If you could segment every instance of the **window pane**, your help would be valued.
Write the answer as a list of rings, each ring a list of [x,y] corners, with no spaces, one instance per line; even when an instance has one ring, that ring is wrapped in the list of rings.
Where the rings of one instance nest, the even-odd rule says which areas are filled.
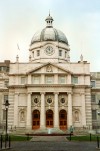
[[[53,76],[46,76],[46,83],[48,84],[52,84],[53,82]]]
[[[60,84],[64,84],[65,82],[65,76],[59,76],[59,82]]]
[[[6,110],[3,110],[3,120],[6,120]]]
[[[37,56],[40,56],[40,50],[37,50]]]
[[[8,86],[9,82],[10,81],[5,81],[4,83],[6,87]]]
[[[91,81],[91,86],[94,87],[95,87],[95,81]]]
[[[7,99],[8,101],[8,95],[4,95],[4,101],[5,103]]]
[[[59,56],[62,56],[62,50],[59,50]]]
[[[72,77],[72,83],[74,84],[78,84],[78,77]]]
[[[92,119],[95,120],[97,119],[97,115],[96,110],[92,110]]]
[[[21,77],[21,84],[25,84],[26,82],[26,78],[25,77]]]
[[[95,95],[91,95],[91,102],[96,102],[96,96]]]
[[[39,84],[40,82],[40,76],[34,76],[33,79],[33,83],[35,84]]]

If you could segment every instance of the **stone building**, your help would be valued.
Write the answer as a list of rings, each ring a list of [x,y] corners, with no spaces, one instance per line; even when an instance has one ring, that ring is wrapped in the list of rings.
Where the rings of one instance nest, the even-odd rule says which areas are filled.
[[[53,19],[50,15],[45,19],[46,23],[46,27],[40,31],[36,32],[32,38],[29,50],[29,62],[23,63],[19,62],[19,58],[17,55],[15,64],[10,62],[10,70],[7,76],[9,80],[9,85],[6,93],[9,94],[9,103],[10,103],[8,115],[8,127],[24,128],[30,130],[40,129],[53,128],[64,130],[68,129],[71,125],[77,128],[91,128],[93,123],[92,122],[92,112],[91,97],[91,93],[94,93],[94,88],[91,89],[91,83],[90,64],[86,61],[83,60],[83,56],[80,57],[80,61],[76,62],[70,62],[70,50],[68,40],[63,32],[53,27]]]
[[[1,127],[5,125],[5,120],[6,118],[5,113],[5,109],[3,103],[4,105],[5,100],[8,100],[9,91],[7,87],[8,87],[9,81],[9,75],[8,77],[9,69],[10,61],[8,60],[3,61],[5,62],[0,62],[0,127]]]
[[[100,129],[100,72],[91,72],[91,97],[92,111],[92,125],[94,129]]]

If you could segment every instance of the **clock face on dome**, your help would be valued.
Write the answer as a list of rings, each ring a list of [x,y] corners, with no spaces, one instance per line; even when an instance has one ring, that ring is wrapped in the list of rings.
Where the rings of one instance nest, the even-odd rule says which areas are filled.
[[[47,55],[51,55],[55,52],[54,51],[53,47],[49,46],[47,46],[45,50],[45,51]]]

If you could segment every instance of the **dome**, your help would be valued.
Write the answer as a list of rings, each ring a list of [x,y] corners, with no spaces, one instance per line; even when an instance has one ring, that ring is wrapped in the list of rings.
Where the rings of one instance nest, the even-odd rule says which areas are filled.
[[[41,31],[36,32],[33,37],[31,41],[31,45],[32,44],[36,42],[45,41],[50,41],[48,40],[52,41],[56,41],[64,43],[68,45],[68,42],[66,37],[64,33],[61,31],[54,28],[47,28],[47,27]]]
[[[48,41],[56,41],[64,43],[68,45],[68,41],[64,33],[61,31],[57,29],[53,28],[52,24],[53,20],[53,19],[50,15],[49,13],[49,16],[44,20],[48,23],[47,24],[46,28],[42,29],[42,30],[35,33],[31,41],[31,45],[37,42]]]

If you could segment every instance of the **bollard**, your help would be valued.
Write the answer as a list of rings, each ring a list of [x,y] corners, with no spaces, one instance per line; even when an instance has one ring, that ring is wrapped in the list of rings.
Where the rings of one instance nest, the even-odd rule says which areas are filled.
[[[97,135],[97,147],[99,150],[99,137]]]
[[[90,134],[90,142],[91,140],[91,132]]]
[[[5,136],[5,149],[7,145],[7,143],[6,134]]]
[[[9,135],[9,149],[11,146],[11,140]]]
[[[27,134],[27,140],[29,140],[29,134]]]
[[[70,134],[70,142],[71,140],[71,132]]]
[[[2,134],[1,137],[1,150],[2,148],[2,140],[3,142],[2,138]]]

